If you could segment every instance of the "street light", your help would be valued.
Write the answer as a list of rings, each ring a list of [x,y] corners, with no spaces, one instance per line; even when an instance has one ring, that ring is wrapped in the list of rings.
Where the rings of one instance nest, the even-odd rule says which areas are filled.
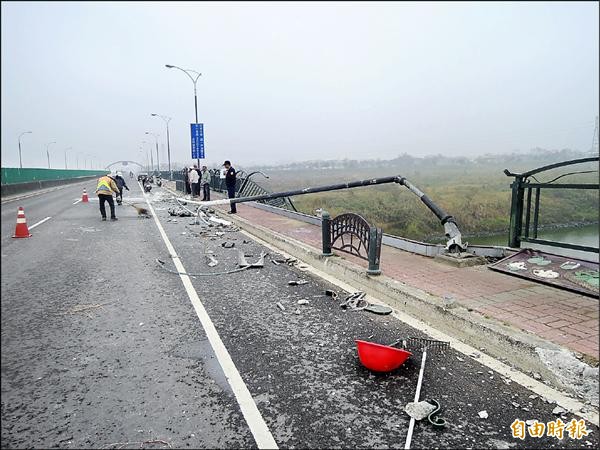
[[[164,66],[170,69],[175,68],[183,72],[192,80],[194,87],[195,114],[195,123],[198,124],[197,96],[197,89],[196,84],[198,79],[202,74],[193,70],[187,69],[183,69],[177,66],[167,64]],[[200,162],[198,157],[197,161],[197,165],[200,166]],[[194,74],[195,78],[190,74],[190,73]]]
[[[145,134],[149,135],[153,135],[155,139],[156,148],[157,160],[157,169],[160,175],[159,155],[158,142],[158,138],[159,134],[154,133],[146,131]]]
[[[150,165],[148,168],[148,172],[150,175],[150,173],[153,169],[153,158],[151,150],[149,151],[147,150],[150,156]],[[141,141],[143,145],[144,144],[150,144],[151,146],[151,143],[146,141]]]
[[[22,166],[21,149],[21,137],[25,134],[30,134],[33,132],[31,131],[27,131],[22,133],[21,133],[18,138],[19,155],[20,167],[22,170]]]
[[[67,169],[67,150],[71,150],[72,148],[73,147],[69,147],[64,150],[65,158],[65,169]]]
[[[145,154],[146,158],[146,170],[149,174],[149,164],[148,153],[146,150]],[[140,151],[139,153],[144,154],[144,151],[142,146],[139,147]]]
[[[48,167],[49,169],[51,168],[50,166],[49,149],[49,145],[56,143],[56,141],[53,141],[46,144],[46,150],[48,163]]]
[[[171,181],[172,179],[171,165],[170,158],[170,148],[169,127],[169,123],[172,118],[170,117],[165,116],[153,113],[152,112],[151,116],[160,117],[165,122],[166,126],[167,145],[168,157],[168,169],[170,177]]]

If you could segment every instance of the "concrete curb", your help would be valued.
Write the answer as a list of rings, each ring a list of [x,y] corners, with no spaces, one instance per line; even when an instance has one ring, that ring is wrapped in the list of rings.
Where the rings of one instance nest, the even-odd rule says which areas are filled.
[[[465,343],[528,374],[538,372],[546,382],[553,387],[576,394],[572,387],[560,381],[556,376],[539,357],[536,348],[554,351],[572,351],[546,340],[513,327],[485,317],[459,305],[452,308],[446,308],[442,299],[383,275],[373,277],[366,275],[366,270],[346,261],[341,256],[324,257],[316,250],[304,243],[280,234],[262,226],[254,224],[238,216],[228,215],[217,209],[217,214],[234,223],[241,228],[287,253],[308,263],[331,276],[345,280],[351,286],[385,302],[390,306],[424,322],[428,325]]]

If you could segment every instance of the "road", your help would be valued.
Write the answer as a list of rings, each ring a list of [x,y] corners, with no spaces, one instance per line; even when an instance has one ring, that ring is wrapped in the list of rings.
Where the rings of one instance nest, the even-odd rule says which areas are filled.
[[[279,447],[284,448],[403,448],[410,418],[403,412],[404,405],[413,400],[420,364],[419,352],[397,370],[386,374],[373,374],[358,363],[354,339],[364,339],[383,343],[424,334],[391,316],[381,316],[362,311],[345,311],[323,291],[336,287],[297,266],[270,263],[277,255],[241,232],[229,228],[205,230],[186,216],[171,220],[167,193],[155,187],[149,199],[158,220],[138,217],[134,207],[118,206],[118,222],[101,222],[93,183],[85,183],[2,205],[2,402],[2,448],[44,447],[75,448],[227,448]],[[514,438],[510,426],[516,420],[555,421],[554,405],[466,355],[452,350],[428,354],[421,398],[438,399],[448,426],[440,431],[423,421],[416,424],[411,448],[597,448],[598,428],[586,421],[588,435],[579,440],[566,436],[561,440],[551,436]],[[254,262],[262,251],[270,253],[264,266],[224,275],[187,277],[164,269],[194,274],[235,270],[240,248]],[[34,229],[30,239],[12,239],[18,206],[24,206],[28,225],[52,217]],[[129,197],[144,197],[137,183],[131,182]],[[76,203],[84,186],[90,194],[91,203]],[[216,267],[208,267],[206,251],[220,261]],[[567,424],[578,416],[566,413],[561,419]],[[305,285],[289,286],[290,280],[307,280]],[[303,298],[310,302],[306,305],[296,303]],[[478,416],[485,409],[487,419]]]

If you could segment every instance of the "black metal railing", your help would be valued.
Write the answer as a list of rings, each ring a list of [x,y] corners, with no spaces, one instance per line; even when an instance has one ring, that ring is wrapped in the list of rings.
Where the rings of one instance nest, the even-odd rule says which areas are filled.
[[[600,157],[589,157],[557,163],[542,167],[520,174],[511,173],[508,169],[503,170],[506,175],[516,178],[510,185],[512,191],[510,224],[508,246],[520,249],[522,242],[526,242],[549,246],[559,247],[582,251],[599,253],[599,248],[543,239],[538,239],[539,225],[540,198],[542,189],[575,189],[579,190],[594,189],[600,191],[600,184],[584,183],[553,183],[557,180],[566,176],[583,173],[598,172],[597,170],[573,172],[561,175],[548,182],[539,182],[534,175],[550,170],[571,165],[600,161]],[[523,217],[526,221],[523,227]],[[530,182],[531,177],[535,182]]]

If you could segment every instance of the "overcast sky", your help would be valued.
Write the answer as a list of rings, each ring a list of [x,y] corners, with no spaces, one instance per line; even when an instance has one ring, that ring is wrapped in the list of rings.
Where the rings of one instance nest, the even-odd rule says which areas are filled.
[[[590,150],[599,95],[599,2],[465,3],[322,3],[96,2],[2,2],[1,31],[1,144],[3,167],[18,167],[18,136],[22,131],[33,131],[22,138],[23,167],[47,167],[46,142],[57,141],[49,146],[52,167],[64,167],[64,149],[70,147],[68,167],[74,166],[76,153],[96,156],[103,165],[123,159],[145,162],[148,141],[155,142],[145,131],[159,133],[160,159],[166,161],[165,124],[150,113],[170,115],[171,161],[191,162],[189,123],[194,122],[193,84],[182,71],[164,68],[166,63],[202,72],[197,85],[199,121],[205,124],[206,163],[220,163],[226,158],[239,165],[337,158],[391,158],[405,152],[415,156],[439,154],[472,156],[487,153],[526,151],[534,147]]]

